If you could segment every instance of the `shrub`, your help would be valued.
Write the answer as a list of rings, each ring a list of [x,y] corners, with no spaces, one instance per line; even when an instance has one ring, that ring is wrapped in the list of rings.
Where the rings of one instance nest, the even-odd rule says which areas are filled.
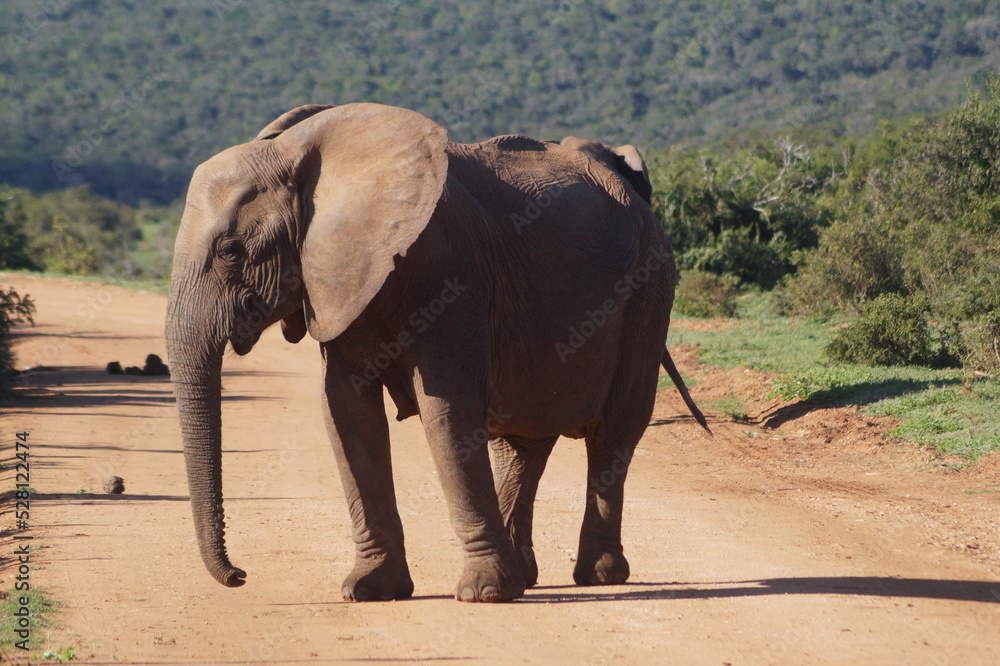
[[[739,278],[732,275],[721,275],[698,270],[689,270],[681,273],[675,297],[674,308],[677,313],[684,316],[703,318],[718,317],[732,317],[736,311],[735,298],[738,292]]]
[[[0,225],[0,253],[13,257],[5,263],[10,267],[38,269],[71,274],[124,273],[129,252],[134,249],[143,236],[138,226],[139,214],[135,209],[98,197],[85,188],[73,188],[40,194],[13,188],[1,188],[0,193],[3,203],[0,212],[9,230]]]
[[[928,305],[925,299],[907,297],[897,294],[884,294],[866,304],[860,317],[848,327],[837,332],[826,348],[827,355],[837,361],[881,366],[918,365],[941,367],[956,365],[956,360],[950,349],[948,337],[943,330],[932,329],[927,322]]]
[[[19,323],[33,323],[33,315],[36,309],[33,302],[28,295],[21,297],[12,287],[7,291],[0,289],[0,395],[8,393],[10,389],[11,381],[15,373],[13,365],[13,355],[9,347],[7,335],[14,324]]]
[[[963,364],[967,370],[984,372],[994,377],[1000,376],[1000,312],[993,312],[981,317],[976,326],[966,331],[963,337],[965,356]]]
[[[28,240],[23,228],[16,218],[10,211],[10,198],[5,188],[0,188],[0,269],[20,269],[39,270],[38,264],[32,260]]]
[[[777,280],[786,273],[787,258],[790,253],[782,238],[775,238],[766,244],[753,238],[745,231],[723,230],[712,244],[694,248],[680,258],[680,268],[701,272],[707,272],[720,276],[731,275],[736,277],[741,283],[758,285],[766,289],[774,288]]]
[[[864,216],[856,219],[840,220],[821,232],[820,248],[799,254],[800,267],[798,274],[786,281],[783,291],[784,308],[791,312],[829,315],[837,311],[859,312],[866,303],[882,294],[906,292],[903,264],[904,248],[898,228],[880,217]]]
[[[843,217],[821,232],[819,249],[800,253],[799,274],[785,283],[785,308],[790,311],[827,314],[833,311],[856,311],[883,293],[908,294],[925,304],[921,325],[911,311],[905,318],[898,301],[886,300],[831,344],[831,355],[874,363],[951,363],[960,358],[967,372],[978,371],[994,374],[1000,370],[1000,334],[1000,280],[1000,168],[1000,78],[991,78],[983,93],[973,91],[967,104],[939,119],[912,123],[900,131],[889,131],[851,169],[849,190],[859,194],[844,210]],[[946,326],[926,327],[927,318],[946,322]],[[871,324],[875,316],[887,318],[884,327]]]
[[[653,206],[674,247],[680,269],[736,275],[744,285],[752,284],[769,290],[795,269],[792,259],[795,251],[816,246],[818,229],[831,223],[832,211],[826,194],[840,177],[825,155],[818,157],[803,145],[786,138],[775,142],[756,142],[732,154],[677,149],[651,158],[651,176],[654,187]]]

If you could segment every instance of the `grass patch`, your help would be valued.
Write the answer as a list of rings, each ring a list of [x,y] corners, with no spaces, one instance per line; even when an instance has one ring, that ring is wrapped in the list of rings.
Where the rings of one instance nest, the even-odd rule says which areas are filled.
[[[43,655],[43,659],[60,663],[64,663],[75,659],[75,650],[71,647],[65,647],[58,650],[48,650]]]
[[[733,421],[739,423],[746,423],[750,421],[745,402],[735,395],[731,391],[726,397],[706,404],[711,409],[721,412]]]
[[[659,376],[657,387],[657,391],[670,389],[674,389],[676,388],[668,375],[664,374]],[[686,387],[691,388],[698,384],[698,380],[682,375],[681,377]]]
[[[892,433],[908,440],[935,447],[943,452],[956,454],[973,461],[990,451],[1000,449],[1000,382],[982,380],[971,383],[967,390],[960,386],[934,387],[911,394],[888,398],[872,405],[868,410],[874,414],[893,416],[903,421]]]
[[[684,344],[699,344],[702,361],[712,366],[727,369],[739,366],[746,366],[765,372],[790,372],[809,367],[817,362],[830,335],[827,325],[820,320],[798,322],[786,319],[738,320],[738,325],[719,331],[701,331],[684,329],[684,318],[677,318],[670,330],[668,344],[672,346]]]
[[[904,439],[973,461],[992,450],[1000,450],[1000,381],[978,380],[968,383],[960,370],[909,366],[879,367],[833,363],[822,352],[836,331],[835,323],[820,319],[800,321],[770,316],[758,301],[745,308],[761,318],[736,320],[735,325],[722,331],[684,330],[684,319],[677,319],[670,333],[670,345],[698,344],[702,362],[724,369],[744,366],[779,376],[772,383],[770,396],[789,400],[797,398],[838,405],[859,405],[873,416],[894,416],[902,423],[890,433]],[[717,408],[728,414],[736,409],[730,405]]]
[[[43,589],[33,587],[27,591],[10,590],[3,592],[0,607],[0,655],[12,659],[17,656],[26,655],[35,655],[37,660],[37,653],[44,641],[44,630],[49,624],[49,618],[56,608],[55,603],[48,597]],[[23,639],[15,633],[20,628],[18,623],[19,619],[15,614],[22,607],[20,597],[26,597],[28,601],[27,605],[30,631],[29,652],[18,649],[15,644]]]

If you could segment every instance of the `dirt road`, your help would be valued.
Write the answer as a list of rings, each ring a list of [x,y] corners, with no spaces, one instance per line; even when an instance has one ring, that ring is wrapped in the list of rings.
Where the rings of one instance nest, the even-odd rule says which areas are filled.
[[[73,647],[80,663],[318,664],[345,661],[445,661],[457,663],[614,663],[789,664],[819,663],[996,664],[1000,660],[1000,463],[995,457],[959,473],[881,435],[884,426],[850,410],[813,410],[809,406],[759,404],[756,418],[778,428],[733,423],[710,413],[715,439],[701,435],[673,390],[661,391],[652,423],[639,447],[627,485],[625,543],[633,574],[628,586],[575,588],[571,576],[587,478],[581,441],[560,441],[540,486],[535,525],[540,584],[512,605],[466,605],[452,599],[462,560],[418,419],[391,423],[396,480],[416,597],[400,603],[343,603],[339,587],[353,560],[346,507],[319,413],[318,351],[314,342],[290,346],[272,329],[249,357],[227,359],[224,380],[224,478],[230,555],[249,574],[246,587],[222,588],[205,573],[195,546],[171,387],[165,379],[107,375],[108,361],[140,366],[148,353],[166,354],[161,333],[166,299],[161,295],[73,281],[0,275],[0,283],[31,294],[38,304],[37,327],[17,329],[18,368],[33,367],[1,418],[6,460],[16,431],[30,431],[33,556],[32,582],[63,604],[45,648]],[[726,373],[698,367],[683,348],[676,355],[685,374],[696,378],[695,400],[748,389],[761,378],[741,370]],[[12,537],[2,538],[2,590],[13,588]],[[125,495],[102,494],[103,480],[113,474],[125,478]],[[4,490],[14,487],[9,468],[0,473]],[[14,523],[6,505],[0,528]]]

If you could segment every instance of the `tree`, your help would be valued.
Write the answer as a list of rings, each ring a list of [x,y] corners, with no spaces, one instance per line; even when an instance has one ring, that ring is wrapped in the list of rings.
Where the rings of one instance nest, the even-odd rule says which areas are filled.
[[[20,222],[20,218],[13,209],[15,203],[13,198],[4,188],[0,188],[0,269],[18,269],[39,270],[40,266],[31,257],[28,239]]]
[[[984,93],[972,91],[968,103],[936,122],[919,122],[875,148],[884,152],[867,161],[872,166],[859,182],[861,188],[859,202],[821,237],[819,248],[807,257],[798,276],[788,287],[802,308],[816,310],[860,306],[882,294],[906,295],[927,301],[929,314],[955,332],[952,353],[964,354],[966,368],[976,370],[996,367],[998,358],[995,342],[1000,318],[1000,78],[991,78]]]

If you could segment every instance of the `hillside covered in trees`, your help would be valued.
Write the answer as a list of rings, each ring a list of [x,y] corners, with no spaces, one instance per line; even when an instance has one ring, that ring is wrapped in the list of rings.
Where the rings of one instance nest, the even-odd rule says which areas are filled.
[[[276,3],[249,3],[244,0],[175,0],[159,3],[112,0],[5,0],[0,6],[0,182],[39,190],[81,185],[123,202],[169,203],[182,194],[192,167],[222,148],[248,138],[282,111],[306,102],[372,101],[414,108],[448,127],[454,140],[469,141],[516,131],[547,139],[575,134],[658,149],[679,142],[704,144],[750,129],[778,130],[808,126],[848,135],[870,132],[880,120],[952,109],[967,98],[966,79],[981,85],[986,72],[1000,68],[1000,0],[800,1],[724,0],[714,3],[673,0],[590,0],[429,2],[392,0],[304,0]]]

